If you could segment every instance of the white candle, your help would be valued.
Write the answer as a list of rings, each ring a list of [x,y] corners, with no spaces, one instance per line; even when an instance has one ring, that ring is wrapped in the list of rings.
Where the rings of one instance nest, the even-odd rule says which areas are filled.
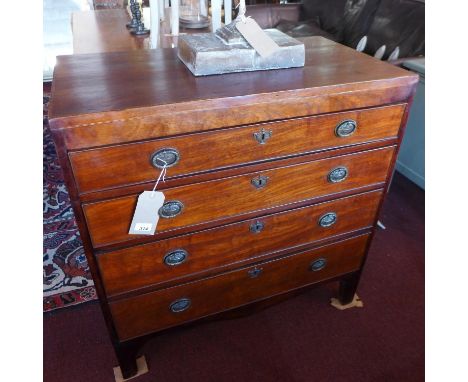
[[[171,27],[172,35],[177,36],[179,33],[179,0],[171,0]]]
[[[159,17],[162,22],[165,18],[165,9],[164,0],[158,0],[159,12]]]
[[[150,0],[150,15],[149,19],[150,33],[150,38],[151,48],[157,48],[159,39],[159,28],[160,24],[159,11],[159,0]]]
[[[145,7],[143,8],[142,9],[142,20],[146,29],[150,29],[151,25],[150,19],[151,17],[150,13],[150,9],[149,7]]]
[[[231,23],[232,19],[232,0],[224,0],[225,19],[225,24],[227,24]]]
[[[212,32],[214,32],[221,27],[221,0],[212,0],[211,3],[211,8],[212,28]]]

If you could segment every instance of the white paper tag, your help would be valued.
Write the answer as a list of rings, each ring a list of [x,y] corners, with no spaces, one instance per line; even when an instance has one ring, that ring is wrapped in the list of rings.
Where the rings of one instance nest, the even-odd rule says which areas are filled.
[[[154,235],[159,218],[158,212],[164,203],[165,197],[162,192],[144,191],[138,198],[137,205],[133,217],[129,232],[129,234],[142,235]]]
[[[260,27],[254,19],[250,18],[244,18],[244,21],[240,21],[236,23],[236,27],[243,36],[254,49],[263,57],[267,57],[275,52],[280,49],[280,48],[273,39],[270,38]]]

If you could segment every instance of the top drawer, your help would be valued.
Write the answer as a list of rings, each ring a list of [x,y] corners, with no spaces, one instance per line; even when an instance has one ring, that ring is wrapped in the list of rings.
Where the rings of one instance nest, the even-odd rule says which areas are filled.
[[[185,175],[257,161],[299,154],[332,147],[338,147],[397,136],[401,120],[406,104],[317,116],[253,125],[210,132],[193,134],[183,136],[74,152],[69,155],[79,193],[83,193],[155,180],[164,160],[169,163],[168,177]]]

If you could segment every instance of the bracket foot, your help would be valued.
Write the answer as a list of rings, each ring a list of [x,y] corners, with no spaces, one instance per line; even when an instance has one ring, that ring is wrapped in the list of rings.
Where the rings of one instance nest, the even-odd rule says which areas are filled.
[[[115,380],[117,382],[123,382],[128,381],[137,377],[144,374],[148,373],[148,367],[147,365],[145,356],[144,355],[136,359],[137,369],[137,373],[133,376],[126,379],[124,379],[120,366],[117,366],[113,368]]]

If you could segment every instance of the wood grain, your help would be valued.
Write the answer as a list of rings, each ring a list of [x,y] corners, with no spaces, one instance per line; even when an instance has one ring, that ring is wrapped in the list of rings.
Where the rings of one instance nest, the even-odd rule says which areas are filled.
[[[237,166],[181,176],[170,176],[166,177],[165,182],[159,182],[158,189],[162,190],[170,188],[240,175],[247,173],[263,172],[271,169],[299,164],[306,162],[334,157],[339,155],[352,154],[358,152],[382,148],[398,144],[398,138],[389,138],[380,140],[337,148],[326,149],[303,154],[245,164]],[[80,194],[80,200],[84,203],[88,203],[106,199],[111,199],[140,193],[154,186],[154,178],[151,181],[143,183]],[[67,161],[68,165],[71,162]]]
[[[73,50],[73,54],[82,54],[99,53],[121,51],[130,51],[144,49],[152,49],[151,42],[149,36],[135,36],[131,34],[125,26],[130,20],[126,9],[107,9],[109,10],[87,11],[72,12]],[[170,12],[166,12],[168,13],[166,20],[160,27],[159,41],[157,43],[159,48],[170,48],[178,45],[178,36],[170,36],[170,27],[169,18]],[[209,32],[209,28],[187,30],[181,27],[179,33],[194,33]]]
[[[131,35],[125,25],[130,21],[127,11],[123,9],[115,10],[81,11],[72,13],[72,18],[71,23],[73,35],[73,50],[74,54],[78,54],[101,53],[109,51],[129,51],[150,48],[150,43],[149,38],[142,38]]]
[[[355,293],[375,228],[369,228],[369,220],[375,227],[383,189],[387,190],[417,81],[416,75],[320,37],[303,38],[306,49],[306,64],[303,68],[194,78],[176,56],[176,50],[168,49],[107,53],[59,57],[54,76],[49,114],[52,132],[89,264],[117,358],[127,377],[134,372],[134,357],[143,340],[151,333],[240,307],[265,306],[267,298],[274,300],[320,282],[341,281],[341,299],[346,300]],[[157,235],[137,238],[127,234],[137,194],[153,187],[148,158],[150,151],[168,142],[177,143],[183,153],[181,161],[161,187],[169,199],[180,199],[186,205],[183,214],[169,221],[162,218]],[[339,115],[356,115],[360,123],[356,135],[343,143],[330,136],[333,118]],[[166,252],[176,247],[189,248],[189,260],[179,268],[166,269],[161,260]],[[251,134],[261,123],[273,131],[273,137],[262,147],[251,146],[244,133]],[[316,226],[317,216],[332,207],[339,214],[336,225],[323,230]],[[330,169],[342,165],[349,167],[349,177],[341,183],[330,184],[326,178]],[[188,310],[175,315],[168,310],[168,305],[181,296],[192,298],[192,305]],[[320,256],[328,258],[327,268],[317,272],[307,271],[311,262]],[[268,176],[270,180],[264,189],[255,189],[250,181],[259,175]],[[247,227],[258,220],[265,221],[265,229],[254,238]],[[263,273],[253,279],[248,274],[261,264]],[[118,26],[107,19],[106,39],[111,40],[110,29]],[[379,108],[371,119],[369,108]]]
[[[70,153],[70,158],[78,188],[83,193],[155,180],[159,170],[151,164],[150,159],[156,151],[166,148],[176,149],[180,156],[179,162],[168,169],[167,178],[192,174],[231,166],[304,153],[327,148],[335,148],[387,138],[396,138],[405,104],[378,108],[295,119],[202,133],[138,143],[74,152]],[[358,126],[355,133],[346,137],[338,137],[335,133],[335,128],[344,120],[355,120]],[[271,133],[271,137],[263,145],[254,139],[254,133],[261,133],[262,129]]]
[[[194,227],[201,222],[216,221],[222,225],[222,219],[236,215],[240,217],[244,214],[253,211],[260,211],[277,206],[296,202],[385,181],[394,147],[388,147],[382,149],[374,150],[265,171],[259,174],[250,174],[173,188],[164,190],[166,201],[178,200],[185,206],[182,213],[176,217],[168,219],[160,218],[158,224],[157,231],[162,232],[188,226]],[[83,205],[89,231],[95,248],[109,244],[121,242],[131,243],[137,235],[129,235],[128,232],[135,208],[137,199],[136,195]],[[346,166],[349,176],[343,181],[338,183],[330,183],[327,178],[330,171],[339,166]],[[261,175],[269,178],[267,185],[259,190],[252,185],[252,180]]]
[[[362,260],[368,239],[368,234],[334,244],[269,261],[209,278],[146,294],[133,298],[110,303],[110,307],[120,340],[126,340],[170,327],[176,325],[279,294],[310,284],[351,272],[359,268]],[[191,305],[187,310],[177,313],[172,313],[169,308],[170,304],[180,298],[187,298],[191,300]],[[311,263],[320,258],[326,259],[326,267],[316,272],[310,270]],[[252,278],[248,273],[255,269],[261,269],[260,276]]]
[[[168,239],[157,242],[99,254],[97,258],[107,295],[111,296],[147,286],[169,281],[180,282],[181,277],[197,273],[207,272],[213,269],[247,260],[251,261],[286,248],[292,248],[332,236],[338,235],[372,226],[380,199],[382,195],[381,191],[371,192],[259,218],[203,231],[193,234]],[[169,266],[164,263],[165,254],[177,249],[182,249],[188,252],[188,259],[178,266]],[[337,222],[329,227],[323,227],[318,224],[319,218],[329,212],[337,213]],[[258,221],[265,227],[258,233],[252,233],[250,227]]]
[[[303,38],[306,48],[306,65],[302,68],[228,74],[223,76],[194,77],[178,59],[175,49],[159,49],[155,50],[68,56],[59,57],[54,71],[53,94],[49,111],[51,129],[63,129],[63,137],[69,150],[114,144],[269,121],[369,107],[406,101],[410,93],[410,89],[417,81],[417,75],[385,63],[363,54],[358,54],[352,49],[319,37]]]

